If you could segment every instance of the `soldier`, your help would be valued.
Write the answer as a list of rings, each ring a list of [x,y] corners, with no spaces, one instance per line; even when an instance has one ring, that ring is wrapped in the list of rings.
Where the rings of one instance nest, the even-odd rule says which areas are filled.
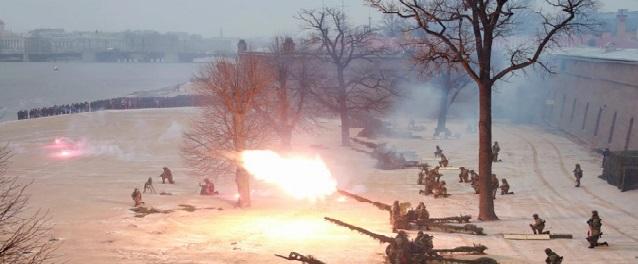
[[[395,237],[393,253],[393,258],[391,259],[391,263],[396,264],[408,264],[410,261],[410,249],[411,243],[405,231],[399,231],[396,237]]]
[[[510,187],[506,179],[504,178],[500,181],[502,182],[500,187],[502,196],[503,195],[514,194],[513,192],[509,192]]]
[[[418,173],[418,177],[417,184],[420,185],[424,184],[425,177],[427,173],[428,172],[426,172],[422,170]]]
[[[593,210],[591,218],[586,222],[589,226],[589,230],[587,240],[590,244],[589,248],[593,248],[597,246],[603,245],[608,246],[607,242],[598,243],[598,241],[602,235],[601,229],[602,225],[602,221],[598,214],[597,210]]]
[[[449,162],[446,156],[442,153],[440,155],[441,160],[439,161],[439,165],[440,167],[444,167],[444,168],[448,166]]]
[[[577,163],[575,166],[575,170],[574,168],[573,173],[574,175],[576,180],[576,184],[575,187],[579,187],[580,185],[580,181],[583,175],[583,172],[581,168],[580,164]]]
[[[548,234],[551,232],[547,231],[543,231],[543,230],[545,227],[545,220],[539,218],[538,214],[533,214],[533,218],[534,222],[529,226],[532,228],[534,234]]]
[[[479,176],[474,170],[470,170],[471,180],[471,185],[473,188],[475,192],[475,194],[479,194]]]
[[[200,195],[211,195],[218,194],[217,190],[216,192],[215,189],[214,184],[207,178],[204,179],[204,184],[200,184],[201,189],[200,191]]]
[[[427,195],[432,194],[432,191],[434,187],[436,184],[436,182],[434,178],[431,173],[427,175],[424,180],[424,189],[419,191],[420,194]]]
[[[492,160],[493,162],[497,162],[501,160],[498,159],[498,155],[500,151],[500,147],[497,141],[495,141],[492,147],[492,156],[493,154]]]
[[[449,196],[449,194],[447,192],[446,182],[443,179],[433,190],[433,192],[434,198],[445,197]]]
[[[416,207],[415,211],[417,219],[417,221],[425,221],[429,219],[429,213],[427,210],[425,204],[424,206],[424,202],[420,202],[418,206]]]
[[[134,202],[134,207],[137,207],[143,204],[142,199],[142,193],[138,191],[140,190],[138,188],[134,188],[134,190],[132,194],[131,193],[131,197]]]
[[[436,149],[436,151],[434,153],[435,158],[440,157],[443,153],[443,152],[437,144]]]
[[[160,176],[162,179],[162,184],[165,184],[167,179],[170,184],[174,184],[173,176],[171,170],[166,167],[163,167],[163,172]]]
[[[563,257],[558,255],[549,248],[547,248],[546,247],[545,252],[547,256],[546,261],[545,259],[546,264],[561,264],[563,259]]]
[[[156,193],[156,192],[153,185],[152,184],[152,177],[149,177],[145,184],[144,183],[144,188],[143,192],[146,193],[147,189],[150,193],[154,194]]]
[[[495,174],[492,174],[491,180],[492,194],[492,198],[495,199],[496,199],[497,190],[499,189],[499,181]]]
[[[417,252],[420,253],[425,253],[429,255],[430,253],[433,249],[433,236],[426,234],[422,231],[419,231],[414,241],[415,247]]]
[[[464,183],[470,182],[469,175],[469,170],[464,167],[460,167],[459,180],[460,183]]]
[[[440,167],[438,166],[431,170],[430,169],[430,174],[433,180],[437,182],[439,182],[442,175],[439,171]]]

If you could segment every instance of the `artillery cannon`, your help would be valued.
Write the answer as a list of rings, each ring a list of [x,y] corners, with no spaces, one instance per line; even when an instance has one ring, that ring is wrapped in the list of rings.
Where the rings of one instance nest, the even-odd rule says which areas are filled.
[[[433,249],[431,243],[429,246],[419,245],[417,241],[412,241],[408,240],[409,245],[404,245],[404,248],[399,248],[398,243],[400,235],[395,238],[375,233],[360,227],[352,225],[336,219],[324,217],[324,219],[335,224],[371,237],[379,242],[388,244],[385,251],[387,260],[392,264],[431,264],[438,263],[461,264],[497,264],[496,260],[488,257],[483,257],[473,260],[466,260],[444,257],[439,253],[464,253],[474,255],[483,255],[487,247],[482,245],[466,246],[457,247],[452,249]],[[407,256],[397,257],[397,254],[404,254],[407,249]]]
[[[393,217],[392,206],[381,202],[373,201],[361,196],[338,189],[338,193],[351,198],[357,201],[373,204],[377,209],[388,211],[390,214],[391,223],[394,230],[403,229],[408,230],[419,229],[423,229],[431,231],[477,235],[484,235],[483,228],[469,224],[462,226],[449,225],[449,223],[469,223],[471,219],[471,215],[464,215],[451,217],[418,219],[417,212],[413,209],[409,209],[410,205],[409,203],[403,203],[399,204],[398,214]]]
[[[326,264],[326,263],[319,260],[310,255],[306,256],[296,252],[289,252],[291,253],[287,256],[279,255],[280,254],[275,254],[275,256],[288,260],[293,261],[299,261],[305,264]]]

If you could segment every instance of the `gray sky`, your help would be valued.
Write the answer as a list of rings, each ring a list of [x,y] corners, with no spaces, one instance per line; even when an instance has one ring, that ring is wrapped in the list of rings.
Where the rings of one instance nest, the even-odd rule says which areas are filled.
[[[293,33],[300,29],[297,21],[292,17],[302,8],[310,9],[322,7],[322,0],[0,0],[0,19],[4,20],[9,30],[23,32],[36,28],[49,27],[64,28],[68,30],[90,30],[119,31],[129,29],[152,29],[160,31],[181,31],[202,34],[206,36],[217,36],[222,27],[226,36],[270,36],[274,34]],[[361,0],[344,0],[346,10],[356,23],[367,23],[370,10]],[[324,0],[328,6],[341,6],[341,0]],[[372,11],[372,15],[379,16]]]
[[[129,29],[152,29],[160,31],[182,31],[202,34],[206,36],[217,36],[221,27],[227,36],[257,36],[268,37],[276,34],[293,33],[300,29],[293,17],[300,8],[320,8],[325,1],[329,6],[341,6],[341,0],[174,0],[0,0],[0,19],[4,20],[9,30],[23,32],[36,28],[64,28],[68,30],[86,30],[119,31]],[[378,18],[380,15],[362,4],[363,0],[343,0],[346,10],[354,22],[361,24],[367,23],[369,13]],[[627,8],[631,10],[638,10],[638,0],[600,0],[603,4],[603,11],[611,11],[620,8]]]

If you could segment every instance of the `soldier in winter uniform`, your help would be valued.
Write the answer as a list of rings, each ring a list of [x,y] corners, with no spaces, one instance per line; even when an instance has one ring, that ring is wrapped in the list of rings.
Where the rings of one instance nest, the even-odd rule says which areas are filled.
[[[580,181],[583,175],[583,172],[581,168],[580,164],[576,164],[574,169],[573,172],[576,182],[575,188],[580,186]]]
[[[591,217],[587,222],[589,226],[589,230],[587,239],[590,244],[589,248],[593,248],[597,246],[603,245],[608,246],[608,243],[606,242],[599,243],[598,241],[602,235],[601,229],[602,225],[602,221],[598,214],[598,212],[594,210]]]

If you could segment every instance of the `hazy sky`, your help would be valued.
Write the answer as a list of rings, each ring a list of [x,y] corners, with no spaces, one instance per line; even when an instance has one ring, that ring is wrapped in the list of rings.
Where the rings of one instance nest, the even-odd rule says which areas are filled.
[[[222,27],[226,36],[271,36],[275,34],[294,33],[300,29],[297,21],[292,18],[300,8],[320,8],[323,2],[330,6],[341,6],[341,0],[180,0],[0,0],[0,19],[4,20],[9,30],[23,32],[36,28],[64,28],[68,30],[86,30],[119,31],[129,29],[152,29],[162,31],[182,31],[202,34],[206,36],[217,36]],[[343,0],[346,10],[355,22],[362,24],[367,23],[369,14],[378,19],[380,14],[363,5],[363,0]],[[605,11],[627,8],[633,10],[638,10],[638,0],[601,0]]]
[[[202,34],[208,36],[217,36],[222,27],[226,36],[271,36],[277,33],[291,33],[299,30],[298,22],[293,17],[301,9],[320,8],[324,2],[330,6],[341,6],[342,0],[179,0],[0,0],[0,18],[6,23],[9,30],[23,32],[36,28],[49,27],[64,28],[68,30],[93,30],[116,31],[128,29],[153,29],[161,31],[181,31]],[[343,0],[345,9],[357,23],[367,23],[369,14],[376,15],[360,0]]]

